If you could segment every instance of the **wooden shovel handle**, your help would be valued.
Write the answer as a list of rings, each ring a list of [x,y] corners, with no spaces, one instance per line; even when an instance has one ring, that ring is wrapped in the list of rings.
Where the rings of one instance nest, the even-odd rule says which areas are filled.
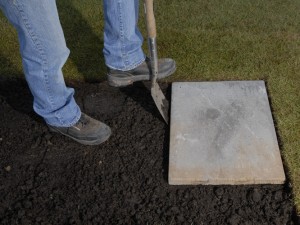
[[[154,15],[153,0],[144,0],[145,8],[146,19],[148,35],[148,38],[156,38],[156,24]]]

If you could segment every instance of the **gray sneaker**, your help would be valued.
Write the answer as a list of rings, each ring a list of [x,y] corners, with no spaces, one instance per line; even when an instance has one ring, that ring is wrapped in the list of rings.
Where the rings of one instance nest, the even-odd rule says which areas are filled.
[[[78,122],[74,125],[70,127],[59,127],[48,125],[50,131],[57,132],[69,137],[78,142],[85,145],[97,145],[102,143],[107,140],[110,136],[111,135],[111,131],[110,127],[103,123],[99,121],[94,119],[83,113],[82,114]]]
[[[108,68],[108,73],[107,75],[108,79],[108,83],[110,86],[117,87],[123,87],[132,84],[133,82],[140,81],[150,80],[151,68],[150,60],[151,59],[147,58],[146,59],[142,64],[135,68],[131,70],[126,71],[116,70]],[[161,79],[169,76],[175,72],[176,68],[176,64],[174,60],[168,58],[158,59],[158,79]]]

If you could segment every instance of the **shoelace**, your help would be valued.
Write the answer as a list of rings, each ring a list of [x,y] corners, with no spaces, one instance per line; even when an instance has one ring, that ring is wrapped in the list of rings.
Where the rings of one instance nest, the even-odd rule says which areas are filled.
[[[78,122],[74,125],[74,129],[75,128],[79,130],[81,130],[86,124],[87,126],[88,120],[84,117],[86,116],[81,116],[81,117]]]

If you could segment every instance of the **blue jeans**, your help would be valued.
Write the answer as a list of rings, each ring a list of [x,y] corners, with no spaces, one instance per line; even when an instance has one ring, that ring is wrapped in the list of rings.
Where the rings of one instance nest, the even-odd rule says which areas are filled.
[[[81,111],[74,99],[74,89],[66,87],[62,72],[62,68],[68,57],[70,52],[66,45],[64,36],[59,19],[55,0],[0,0],[0,7],[10,22],[13,24],[17,31],[19,40],[23,66],[25,76],[34,99],[33,105],[34,111],[45,119],[46,123],[55,126],[61,126],[66,127],[74,125],[79,119],[81,115]],[[142,63],[145,58],[144,54],[141,48],[143,40],[141,35],[137,27],[138,13],[138,0],[104,0],[105,21],[104,40],[104,53],[106,65],[114,69],[125,70],[131,69]]]
[[[104,38],[104,47],[103,51],[105,59],[106,65],[112,69],[123,70],[123,71],[130,70],[138,66],[145,60],[145,56],[143,52],[141,47],[143,42],[143,38],[137,26],[138,19],[139,15],[139,0],[104,0],[104,13],[105,17]]]

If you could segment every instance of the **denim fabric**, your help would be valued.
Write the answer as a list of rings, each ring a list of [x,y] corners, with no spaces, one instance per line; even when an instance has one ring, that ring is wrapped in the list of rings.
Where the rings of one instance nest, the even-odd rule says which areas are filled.
[[[143,38],[137,26],[138,19],[139,15],[139,0],[104,0],[104,13],[105,17],[104,38],[104,47],[103,51],[105,58],[106,65],[112,69],[123,70],[123,71],[130,70],[138,66],[145,60],[145,56],[143,52],[141,47],[143,42]]]
[[[66,87],[61,69],[69,55],[69,50],[66,46],[65,39],[58,16],[55,0],[1,0],[0,3],[1,8],[8,19],[15,27],[18,33],[24,73],[30,89],[34,98],[33,107],[36,113],[43,117],[48,124],[55,126],[71,126],[79,120],[81,113],[80,109],[73,98],[74,90]]]
[[[61,69],[69,56],[69,50],[66,45],[64,36],[59,19],[55,0],[0,0],[0,6],[7,18],[14,26],[18,33],[20,48],[25,76],[34,98],[33,107],[36,113],[43,117],[47,123],[53,126],[60,126],[65,127],[74,125],[80,118],[81,112],[73,97],[74,93],[74,89],[66,87]],[[138,18],[138,0],[104,0],[105,21],[104,40],[104,54],[107,66],[114,69],[127,70],[131,69],[142,63],[145,58],[141,48],[143,39],[136,25]]]

